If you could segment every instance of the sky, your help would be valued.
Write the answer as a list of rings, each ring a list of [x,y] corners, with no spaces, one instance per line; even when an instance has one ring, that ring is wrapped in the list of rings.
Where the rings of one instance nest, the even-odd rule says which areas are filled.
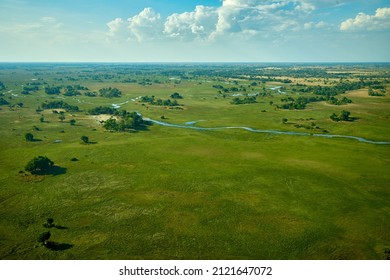
[[[0,0],[0,62],[390,62],[390,0],[174,0]]]

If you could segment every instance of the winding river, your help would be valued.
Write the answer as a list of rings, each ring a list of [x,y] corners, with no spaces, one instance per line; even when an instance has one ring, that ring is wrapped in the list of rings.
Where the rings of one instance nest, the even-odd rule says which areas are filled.
[[[361,137],[351,136],[346,135],[324,134],[313,133],[297,132],[284,131],[272,130],[267,130],[255,129],[250,127],[240,126],[229,126],[209,128],[205,127],[200,127],[194,126],[198,121],[187,122],[184,124],[172,124],[168,123],[147,118],[144,118],[145,121],[149,121],[162,126],[189,129],[204,131],[212,131],[228,129],[240,129],[256,133],[265,133],[279,135],[284,135],[307,136],[328,138],[343,138],[356,140],[360,142],[379,145],[390,145],[390,142],[369,140]]]

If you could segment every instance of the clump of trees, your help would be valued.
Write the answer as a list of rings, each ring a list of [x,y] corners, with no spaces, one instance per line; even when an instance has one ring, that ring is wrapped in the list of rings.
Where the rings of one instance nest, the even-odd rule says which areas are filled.
[[[384,86],[382,85],[372,85],[374,86],[370,86],[368,90],[368,95],[371,96],[385,96],[386,94],[386,90]]]
[[[220,85],[213,85],[213,89],[214,88],[218,89],[218,93],[222,94],[223,93],[234,92],[238,92],[242,91],[246,92],[246,88],[242,85],[238,87],[232,86],[234,87],[225,88],[224,86]],[[236,82],[235,84],[237,84]]]
[[[48,95],[59,94],[61,93],[61,87],[57,86],[56,87],[52,86],[54,87],[45,87],[45,93],[50,94]]]
[[[106,106],[100,106],[89,110],[88,112],[90,115],[94,115],[107,114],[114,115],[118,114],[118,110],[112,107]]]
[[[182,106],[176,101],[178,100],[173,100],[173,101],[169,99],[164,100],[159,98],[157,99],[156,100],[155,96],[148,97],[150,96],[142,96],[141,98],[141,102],[145,102],[151,104],[149,105],[164,106],[172,106],[170,107],[178,106]]]
[[[172,94],[171,95],[170,97],[174,99],[181,99],[184,97],[182,96],[177,92],[176,92]]]
[[[62,101],[55,101],[47,102],[42,103],[41,108],[46,109],[65,109],[66,111],[75,112],[79,111],[79,107],[74,105],[71,105],[61,100]]]
[[[311,102],[317,102],[326,100],[322,97],[315,96],[309,97],[305,97],[301,96],[296,99],[292,98],[293,97],[282,98],[281,101],[286,103],[277,105],[277,108],[282,109],[291,109],[289,110],[298,109],[305,109],[307,104]]]
[[[2,97],[0,97],[0,105],[9,105],[10,103]]]
[[[140,130],[147,128],[145,127],[149,124],[148,122],[143,120],[142,116],[135,112],[132,112],[122,111],[120,115],[120,119],[117,119],[112,117],[103,123],[103,127],[108,130],[115,131],[117,131],[124,132],[122,131]]]
[[[121,93],[122,94],[120,90],[116,88],[114,88],[108,87],[110,88],[105,88],[99,89],[99,92],[100,96],[108,98],[119,97],[121,97]]]
[[[41,172],[49,171],[53,166],[54,164],[55,163],[45,156],[37,156],[39,157],[35,157],[27,163],[25,167],[25,171],[27,171],[33,174]]]
[[[3,82],[0,81],[0,90],[2,90],[6,89],[6,88]]]
[[[342,121],[351,121],[354,119],[350,117],[350,112],[348,111],[343,110],[340,114],[336,115],[338,114],[333,113],[330,117],[330,119],[337,122]]]
[[[241,99],[237,97],[233,98],[231,102],[231,104],[239,105],[240,104],[248,104],[257,103],[256,98],[256,96],[252,96],[248,97],[244,97],[243,99]]]
[[[84,93],[85,96],[90,97],[96,97],[97,95],[97,93],[95,92],[88,91]]]
[[[333,105],[345,105],[353,102],[352,101],[352,100],[346,97],[342,97],[341,99],[338,99],[332,96],[326,101],[329,103]]]

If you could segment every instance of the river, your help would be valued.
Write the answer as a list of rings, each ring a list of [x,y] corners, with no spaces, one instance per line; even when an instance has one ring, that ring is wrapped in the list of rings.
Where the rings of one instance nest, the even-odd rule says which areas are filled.
[[[168,123],[147,118],[144,118],[145,121],[149,121],[162,126],[180,128],[186,129],[190,129],[202,131],[212,131],[230,129],[240,129],[256,133],[265,133],[279,135],[284,135],[307,136],[315,137],[332,138],[340,138],[351,139],[356,140],[360,142],[379,145],[390,145],[390,142],[382,141],[375,141],[366,139],[361,137],[345,135],[331,134],[308,133],[304,132],[281,131],[275,130],[269,130],[255,129],[250,127],[240,126],[227,126],[210,128],[204,127],[198,127],[193,125],[198,121],[187,122],[184,124],[172,124]]]

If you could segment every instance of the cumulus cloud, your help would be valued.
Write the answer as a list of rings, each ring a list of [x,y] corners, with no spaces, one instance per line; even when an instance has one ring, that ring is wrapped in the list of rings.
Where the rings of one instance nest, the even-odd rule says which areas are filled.
[[[122,32],[119,31],[126,31],[125,22],[122,18],[117,18],[107,23],[107,25],[109,28],[109,34],[110,36],[114,36]]]
[[[381,30],[390,29],[390,8],[384,7],[386,8],[381,8],[377,9],[375,15],[368,15],[364,13],[360,13],[353,19],[351,18],[341,23],[340,28],[341,31],[345,31],[368,30]]]
[[[137,41],[142,41],[152,39],[159,35],[162,31],[162,27],[161,16],[160,14],[155,12],[152,8],[145,8],[143,11],[133,17],[128,19],[129,24],[128,27],[131,33],[133,34]]]
[[[107,23],[109,30],[107,35],[111,36],[111,37],[115,36],[124,37],[128,40],[135,40],[140,42],[153,39],[156,37],[161,35],[163,29],[161,15],[155,12],[151,7],[146,8],[138,14],[125,20],[121,18],[117,18]]]
[[[309,0],[223,0],[219,7],[212,7],[200,5],[196,6],[194,10],[189,12],[171,14],[166,19],[162,19],[160,14],[156,13],[152,8],[147,8],[138,14],[126,20],[119,18],[113,20],[107,23],[109,30],[108,35],[113,36],[117,35],[138,41],[142,41],[155,38],[175,38],[183,40],[199,39],[212,41],[218,38],[223,38],[227,35],[232,36],[244,36],[248,37],[259,36],[268,36],[271,32],[294,31],[302,30],[303,23],[299,21],[305,16],[313,11],[316,7],[314,3],[338,3],[348,1],[334,0],[318,0],[320,1]],[[304,28],[319,28],[325,23],[307,23]]]
[[[214,30],[217,19],[217,14],[216,9],[211,7],[207,7],[198,5],[193,12],[187,12],[179,14],[175,13],[169,16],[168,17],[164,25],[164,34],[170,37],[175,37],[188,38],[190,37],[205,38]]]

